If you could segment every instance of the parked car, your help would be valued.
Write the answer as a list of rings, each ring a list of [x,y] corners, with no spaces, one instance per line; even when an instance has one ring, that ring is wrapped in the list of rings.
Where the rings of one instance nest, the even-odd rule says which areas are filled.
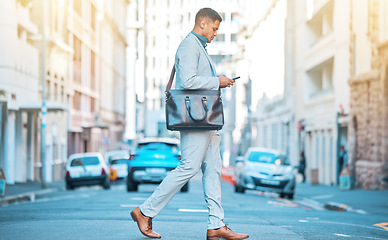
[[[112,159],[122,158],[127,157],[125,158],[129,158],[129,150],[110,150],[105,153],[104,158],[108,166],[110,165]]]
[[[128,169],[129,155],[125,155],[127,156],[115,156],[111,157],[109,166],[111,170],[116,171],[116,175],[118,179],[122,179],[126,177],[128,174]]]
[[[181,156],[179,148],[179,142],[177,139],[169,138],[148,138],[140,142],[139,142],[134,152],[130,156],[128,166],[128,174],[126,183],[127,187],[127,191],[137,191],[139,184],[147,183],[156,184],[160,183],[166,176],[170,172],[177,167],[180,162]],[[184,192],[188,191],[188,183],[182,187],[181,191]]]
[[[66,184],[66,189],[74,189],[74,187],[83,186],[96,185],[100,185],[104,187],[104,189],[110,189],[109,169],[105,162],[104,158],[100,153],[94,152],[89,153],[81,153],[70,155],[68,161],[66,165],[66,174],[65,178]]]
[[[263,148],[249,148],[245,156],[242,161],[238,161],[235,168],[235,175],[236,181],[235,188],[235,192],[244,193],[246,189],[275,192],[280,194],[280,197],[284,198],[287,194],[287,198],[293,199],[295,188],[295,176],[294,167],[290,165],[287,157],[275,150]]]

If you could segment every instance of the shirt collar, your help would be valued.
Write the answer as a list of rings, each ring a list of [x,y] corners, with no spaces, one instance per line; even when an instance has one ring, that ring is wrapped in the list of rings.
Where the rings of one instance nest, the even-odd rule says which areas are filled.
[[[193,33],[200,41],[204,48],[206,48],[207,44],[208,38],[200,35],[198,34],[193,31],[190,32]]]

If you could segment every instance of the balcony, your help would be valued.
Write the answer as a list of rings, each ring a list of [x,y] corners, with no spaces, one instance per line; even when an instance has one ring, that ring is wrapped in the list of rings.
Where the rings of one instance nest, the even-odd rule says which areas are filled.
[[[17,6],[17,19],[18,25],[31,34],[36,34],[38,33],[38,29],[36,25],[31,22],[30,19],[29,9],[27,8],[25,8],[18,3]]]

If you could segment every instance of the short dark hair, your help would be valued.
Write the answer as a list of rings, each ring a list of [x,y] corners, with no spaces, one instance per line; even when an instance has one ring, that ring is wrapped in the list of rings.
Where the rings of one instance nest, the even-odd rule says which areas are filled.
[[[198,25],[199,25],[203,18],[208,18],[215,22],[217,20],[220,22],[222,22],[222,17],[214,10],[210,8],[201,8],[197,13],[195,19],[195,24]]]

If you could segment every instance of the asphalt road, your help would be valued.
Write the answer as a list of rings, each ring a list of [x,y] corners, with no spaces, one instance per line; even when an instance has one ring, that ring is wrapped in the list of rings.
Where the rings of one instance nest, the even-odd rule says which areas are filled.
[[[11,239],[53,239],[57,240],[66,239],[118,239],[135,240],[146,239],[138,230],[136,224],[129,218],[129,212],[144,201],[156,187],[155,185],[140,185],[138,192],[127,193],[123,182],[114,184],[110,190],[105,190],[99,187],[84,187],[71,191],[61,191],[47,194],[31,202],[10,205],[0,208],[0,239],[4,240]],[[346,212],[330,211],[306,204],[308,200],[297,194],[294,200],[281,199],[277,195],[251,191],[241,194],[234,193],[233,187],[227,183],[223,183],[222,188],[223,192],[222,202],[225,213],[224,221],[233,231],[250,234],[250,239],[354,239],[388,239],[388,231],[373,224],[387,222],[388,216],[377,214],[365,214],[353,212]],[[162,239],[173,240],[193,240],[206,239],[206,231],[207,209],[203,199],[202,186],[199,177],[190,181],[190,188],[188,193],[178,193],[162,212],[153,220],[153,227],[155,231],[162,235]]]

